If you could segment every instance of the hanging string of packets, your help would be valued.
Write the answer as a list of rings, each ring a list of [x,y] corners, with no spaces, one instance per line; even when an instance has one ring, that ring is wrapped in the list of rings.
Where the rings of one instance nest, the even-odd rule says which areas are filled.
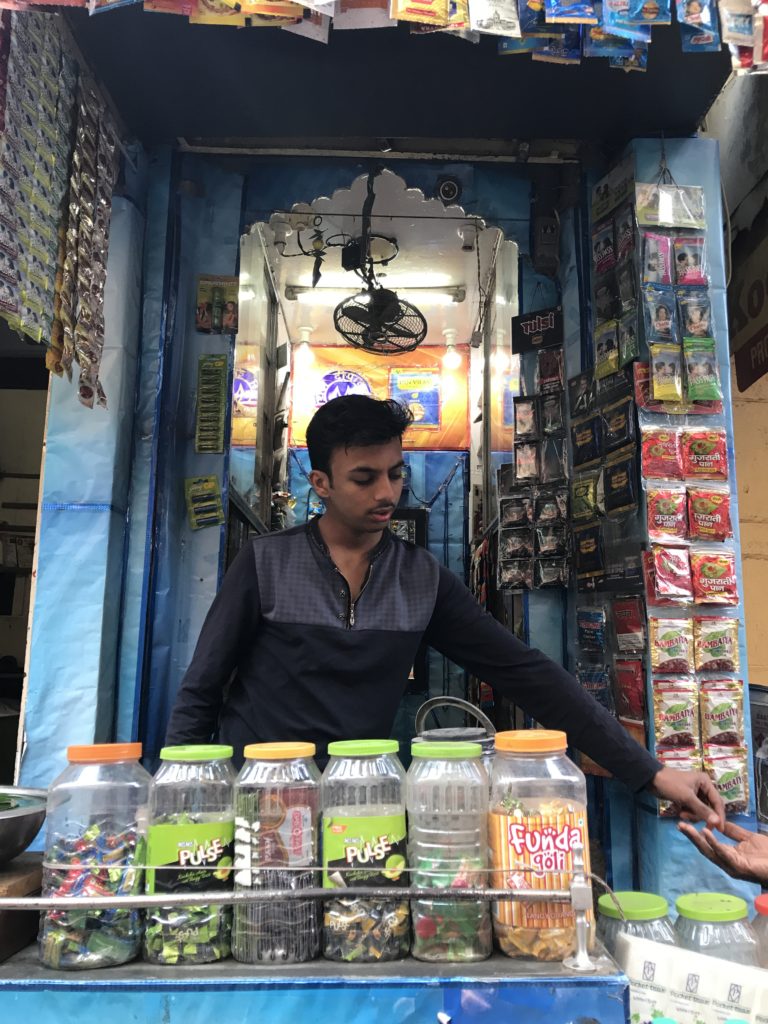
[[[768,71],[768,4],[745,0],[585,0],[329,0],[196,0],[143,0],[144,11],[184,15],[193,24],[211,24],[241,27],[276,27],[328,44],[331,26],[337,30],[384,28],[408,22],[414,34],[445,32],[474,43],[484,34],[499,37],[498,53],[502,55],[529,53],[537,61],[576,65],[584,58],[607,58],[611,67],[631,71],[646,71],[652,27],[678,23],[683,53],[715,52],[728,45],[736,71]],[[56,0],[57,6],[82,7],[96,14],[137,3],[142,0]],[[0,7],[20,11],[50,4],[53,0],[0,0]]]

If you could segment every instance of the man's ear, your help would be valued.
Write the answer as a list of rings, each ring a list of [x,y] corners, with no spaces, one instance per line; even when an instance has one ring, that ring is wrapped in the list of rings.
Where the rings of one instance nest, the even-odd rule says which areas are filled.
[[[330,475],[320,470],[312,470],[309,474],[309,481],[314,491],[320,498],[324,498],[328,497],[331,487]]]

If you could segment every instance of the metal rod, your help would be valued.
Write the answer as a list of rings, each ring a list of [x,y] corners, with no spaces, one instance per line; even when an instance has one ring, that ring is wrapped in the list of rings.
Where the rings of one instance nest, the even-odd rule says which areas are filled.
[[[547,901],[567,903],[572,902],[570,890],[518,890],[471,888],[451,890],[414,887],[357,887],[349,888],[266,889],[262,890],[193,892],[178,894],[162,894],[104,897],[0,897],[0,910],[74,910],[133,909],[152,907],[181,907],[201,905],[226,905],[258,903],[263,901],[354,900],[363,899],[395,902],[409,900],[426,900],[436,902],[450,902],[472,900],[503,900],[515,902],[536,902]]]

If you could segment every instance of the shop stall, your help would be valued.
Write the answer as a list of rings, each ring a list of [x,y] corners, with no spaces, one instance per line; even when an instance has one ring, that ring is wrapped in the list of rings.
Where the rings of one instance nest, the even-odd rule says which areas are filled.
[[[762,14],[750,13],[749,34],[727,3],[703,5],[695,23],[646,3],[641,14],[581,12],[575,35],[549,7],[519,23],[432,23],[444,33],[421,41],[393,31],[393,52],[423,44],[429,60],[478,31],[487,36],[467,60],[468,72],[535,50],[528,74],[551,74],[539,136],[566,135],[565,74],[580,75],[576,103],[612,75],[611,122],[601,137],[582,109],[579,142],[516,144],[500,155],[473,146],[390,152],[422,114],[403,108],[401,123],[356,107],[345,122],[378,138],[340,152],[251,141],[254,111],[226,109],[215,132],[206,97],[177,107],[176,146],[157,144],[168,95],[141,104],[122,74],[117,34],[152,49],[188,32],[193,47],[245,55],[251,28],[269,24],[288,57],[328,36],[329,12],[243,8],[176,10],[166,19],[107,3],[66,20],[33,10],[2,12],[0,47],[7,81],[0,149],[0,306],[10,326],[42,346],[52,374],[34,572],[34,592],[17,777],[20,786],[47,789],[76,745],[139,743],[156,828],[189,827],[184,802],[155,803],[173,758],[164,742],[170,713],[205,617],[228,565],[251,537],[305,522],[323,509],[310,484],[305,428],[317,408],[346,393],[394,399],[410,407],[415,423],[404,440],[405,487],[391,527],[469,584],[478,601],[515,634],[562,665],[664,766],[707,771],[724,799],[729,820],[754,830],[756,806],[732,429],[724,241],[717,143],[700,137],[638,137],[672,131],[687,136],[730,67],[763,64]],[[159,846],[144,858],[136,822],[108,835],[96,819],[74,848],[47,850],[43,903],[26,864],[24,890],[0,887],[0,916],[43,910],[42,964],[33,945],[0,964],[0,992],[10,1007],[45,1020],[79,1018],[97,996],[99,1012],[167,1019],[225,1013],[278,1022],[310,1013],[326,1019],[460,1022],[515,1014],[526,1021],[628,1020],[629,981],[601,946],[591,952],[590,838],[594,872],[618,891],[643,890],[673,904],[695,888],[752,904],[759,887],[725,877],[680,835],[673,811],[646,793],[633,795],[579,750],[568,751],[587,779],[590,811],[581,810],[579,841],[536,899],[568,920],[568,949],[407,959],[410,924],[429,946],[432,918],[422,910],[435,872],[393,856],[378,882],[407,881],[394,910],[347,926],[397,946],[397,956],[327,955],[256,957],[235,925],[230,959],[229,904],[251,925],[301,876],[302,898],[286,897],[296,935],[311,945],[318,907],[346,922],[317,880],[330,866],[315,851],[289,883],[269,888],[237,845],[254,822],[206,790],[205,842],[218,842],[214,865],[194,891],[211,913],[157,896]],[[437,698],[439,727],[466,727],[463,700],[505,734],[536,725],[521,709],[434,651],[416,656],[392,732],[409,773],[417,710]],[[490,937],[489,902],[494,901],[497,939],[519,926],[533,900],[489,875],[484,861],[453,903],[479,915],[470,938]],[[648,102],[625,124],[639,81],[663,93],[665,63],[689,71],[656,124]],[[335,12],[330,54],[346,18],[382,21],[385,11],[352,5]],[[306,98],[288,92],[282,123],[306,116]],[[72,878],[92,854],[93,880],[72,894]],[[361,329],[385,306],[386,330]],[[318,131],[338,135],[338,124],[319,112]],[[43,67],[36,85],[25,71],[31,59]],[[128,942],[133,952],[109,960],[109,950]],[[147,128],[139,143],[123,121]]]

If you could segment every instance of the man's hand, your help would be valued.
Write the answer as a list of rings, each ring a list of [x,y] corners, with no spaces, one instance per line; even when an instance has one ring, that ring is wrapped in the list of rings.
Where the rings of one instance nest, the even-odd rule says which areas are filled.
[[[704,772],[684,771],[663,767],[654,777],[648,788],[657,797],[671,802],[682,820],[690,822],[704,821],[709,828],[723,829],[725,819],[725,809],[723,801],[712,781]]]
[[[697,848],[706,858],[736,879],[768,885],[768,836],[748,831],[727,821],[719,830],[726,836],[738,844],[734,846],[722,844],[707,827],[698,833],[690,824],[680,824],[679,829]]]

